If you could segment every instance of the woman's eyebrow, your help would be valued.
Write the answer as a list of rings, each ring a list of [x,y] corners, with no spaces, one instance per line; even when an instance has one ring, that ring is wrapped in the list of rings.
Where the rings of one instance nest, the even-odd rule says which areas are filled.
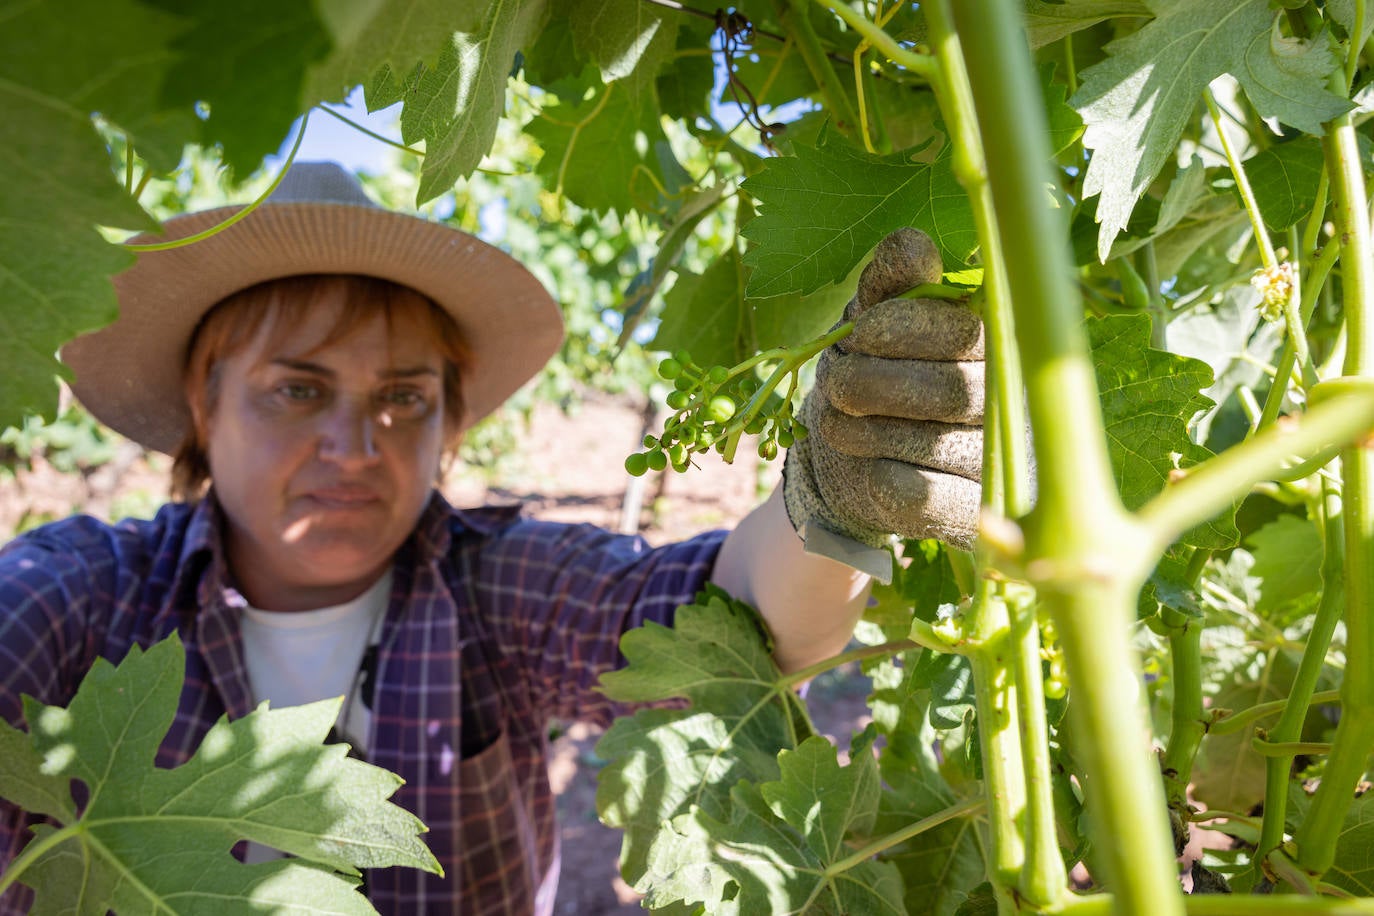
[[[305,360],[286,357],[277,357],[270,360],[271,364],[294,370],[333,377],[336,373],[328,367]]]
[[[414,367],[401,367],[391,368],[381,371],[379,375],[385,378],[401,378],[423,376],[439,377],[439,371],[432,366],[416,366]]]
[[[271,360],[271,364],[297,371],[310,373],[332,378],[337,376],[337,372],[329,367],[306,360],[288,357],[278,357]],[[440,373],[436,368],[426,365],[407,367],[391,367],[378,372],[379,377],[389,379],[428,376],[438,377]]]

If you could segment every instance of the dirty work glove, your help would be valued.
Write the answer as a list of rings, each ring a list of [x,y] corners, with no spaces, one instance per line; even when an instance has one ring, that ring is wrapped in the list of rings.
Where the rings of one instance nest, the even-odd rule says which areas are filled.
[[[856,322],[853,333],[822,353],[813,390],[806,396],[799,417],[811,434],[790,448],[784,469],[784,498],[789,517],[811,552],[825,554],[884,580],[891,574],[889,557],[872,549],[889,543],[893,534],[911,538],[934,538],[968,549],[975,535],[980,496],[984,394],[984,344],[981,320],[965,306],[942,300],[892,298],[916,286],[941,281],[940,255],[928,235],[906,228],[884,238],[861,276],[856,294],[846,307],[844,320]]]

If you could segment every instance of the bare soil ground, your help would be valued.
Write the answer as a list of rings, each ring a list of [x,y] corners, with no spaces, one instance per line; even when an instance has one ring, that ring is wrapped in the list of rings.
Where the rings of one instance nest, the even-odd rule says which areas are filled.
[[[766,496],[776,482],[780,467],[761,464],[744,444],[734,466],[709,457],[688,474],[650,474],[636,482],[623,471],[623,460],[643,436],[644,402],[631,398],[610,398],[592,393],[570,414],[551,406],[537,408],[528,427],[517,427],[515,453],[502,457],[496,472],[458,466],[445,482],[445,494],[456,506],[521,502],[532,515],[553,520],[587,522],[615,530],[637,531],[656,545],[714,528],[729,527]],[[619,834],[598,823],[594,801],[597,771],[606,763],[593,753],[598,734],[583,724],[573,724],[556,739],[550,769],[562,823],[563,864],[557,912],[585,916],[642,912],[636,895],[618,876]],[[0,479],[0,539],[21,525],[83,511],[102,517],[152,513],[167,491],[167,461],[128,444],[114,461],[87,475],[62,474],[40,462],[10,480]],[[858,675],[840,675],[816,681],[807,700],[818,728],[846,747],[851,733],[865,723],[867,686]]]

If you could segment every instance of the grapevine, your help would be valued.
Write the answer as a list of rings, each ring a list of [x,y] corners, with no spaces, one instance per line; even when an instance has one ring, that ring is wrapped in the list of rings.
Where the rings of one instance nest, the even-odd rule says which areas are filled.
[[[6,367],[0,412],[17,429],[29,413],[55,416],[61,344],[115,313],[108,282],[133,255],[107,240],[184,208],[200,173],[253,174],[306,110],[363,84],[369,109],[404,103],[395,144],[426,151],[393,171],[418,205],[453,195],[454,222],[472,231],[494,200],[537,229],[503,239],[531,264],[559,263],[548,282],[568,306],[570,337],[564,363],[592,376],[607,342],[657,324],[667,418],[624,463],[630,474],[689,469],[710,451],[732,459],[746,435],[771,459],[808,433],[793,413],[805,363],[838,339],[857,267],[886,233],[909,224],[930,234],[951,273],[916,295],[969,300],[985,321],[988,375],[982,533],[972,556],[912,541],[859,631],[863,645],[793,676],[769,668],[766,639],[743,607],[713,593],[679,611],[682,628],[627,638],[626,647],[657,650],[606,691],[630,702],[686,704],[620,720],[603,740],[602,817],[625,831],[624,876],[653,906],[712,912],[1284,913],[1373,911],[1374,794],[1365,792],[1374,724],[1374,469],[1370,446],[1374,289],[1365,102],[1374,68],[1370,0],[1114,0],[744,1],[720,14],[667,0],[418,2],[406,20],[315,3],[296,26],[309,41],[241,62],[272,78],[234,80],[220,49],[265,47],[273,24],[189,4],[174,28],[142,0],[109,0],[75,15],[58,3],[23,4],[0,34],[0,84],[18,143],[0,216],[21,230],[0,241]],[[871,724],[843,754],[810,733],[796,681],[851,662],[872,679]],[[1180,894],[1175,844],[1201,820],[1235,839],[1196,866],[1195,887],[1235,891],[1227,898]],[[697,678],[702,642],[718,648],[719,668]]]

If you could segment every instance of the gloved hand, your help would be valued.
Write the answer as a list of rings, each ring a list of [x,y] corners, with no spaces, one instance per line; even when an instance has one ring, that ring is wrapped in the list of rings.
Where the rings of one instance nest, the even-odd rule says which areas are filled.
[[[885,560],[858,562],[836,554],[837,534],[874,548],[889,543],[892,534],[913,538],[934,538],[967,549],[975,536],[980,498],[984,396],[984,341],[980,318],[964,306],[943,300],[890,298],[919,285],[939,282],[943,271],[938,251],[925,233],[903,228],[880,242],[843,317],[856,323],[853,333],[821,354],[815,386],[804,401],[799,418],[811,433],[791,447],[784,468],[784,496],[788,515],[810,551],[829,555],[883,578]]]

